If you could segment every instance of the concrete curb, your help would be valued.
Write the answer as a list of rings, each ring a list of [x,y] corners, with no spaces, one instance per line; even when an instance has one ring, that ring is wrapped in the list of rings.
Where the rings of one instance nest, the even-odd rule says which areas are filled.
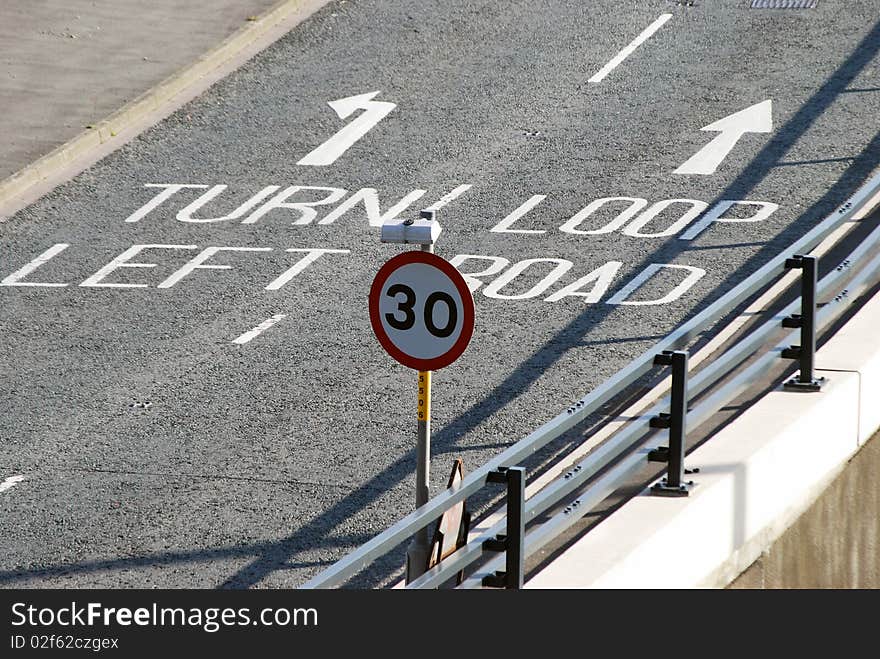
[[[875,296],[817,352],[817,370],[830,380],[820,393],[787,392],[780,387],[768,393],[732,424],[687,456],[687,466],[701,468],[689,498],[654,497],[646,489],[585,535],[525,585],[529,588],[724,588],[765,552],[812,504],[871,436],[880,429],[880,412],[876,403],[880,384],[880,296]]]
[[[100,122],[26,167],[0,182],[0,207],[22,200],[31,190],[80,162],[84,164],[74,174],[88,166],[87,159],[113,141],[118,142],[112,146],[116,149],[148,126],[145,125],[124,139],[115,139],[157,113],[169,114],[188,100],[186,93],[255,46],[262,50],[330,0],[283,0],[274,7],[248,23],[193,63],[164,80]],[[6,218],[0,215],[0,222]]]

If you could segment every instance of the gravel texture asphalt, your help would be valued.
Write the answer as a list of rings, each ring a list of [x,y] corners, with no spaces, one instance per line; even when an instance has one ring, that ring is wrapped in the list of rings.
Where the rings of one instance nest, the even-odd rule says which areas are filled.
[[[776,254],[858,188],[880,162],[876,117],[880,108],[880,14],[876,0],[820,4],[813,10],[755,10],[744,0],[700,3],[624,2],[449,0],[439,5],[411,0],[338,0],[170,117],[0,225],[0,279],[6,278],[54,245],[69,245],[22,280],[66,286],[0,286],[0,425],[3,477],[25,475],[25,479],[0,495],[0,587],[295,587],[413,509],[416,373],[392,361],[373,336],[367,312],[368,287],[381,264],[407,247],[381,244],[361,205],[321,225],[342,199],[307,210],[287,207],[220,220],[269,185],[376,190],[383,212],[415,189],[428,191],[402,214],[412,214],[460,185],[472,186],[440,210],[439,256],[483,255],[519,262],[542,258],[490,298],[492,274],[474,294],[477,329],[462,358],[434,374],[431,493],[444,487],[453,458],[462,457],[467,472],[550,419]],[[574,234],[558,228],[589,203],[607,197],[698,201],[747,200],[779,204],[762,222],[715,223],[690,241],[671,235]],[[297,165],[299,160],[346,124],[326,103],[373,91],[396,107],[330,166]],[[746,133],[712,175],[680,175],[672,172],[716,136],[701,127],[772,98],[772,133]],[[607,301],[650,264],[674,264],[706,271],[693,286],[669,304],[615,305]],[[208,189],[185,188],[136,222],[126,220],[160,191],[154,184],[228,185],[198,211],[180,212]],[[545,298],[602,266],[614,279],[595,303],[573,294],[553,302]],[[117,268],[102,281],[139,287],[94,287],[81,285],[133,245],[178,246],[145,250],[130,260],[154,268]],[[587,80],[664,12],[672,18],[599,83]],[[203,264],[231,270],[197,269],[170,287],[157,287],[203,248],[262,248],[265,251],[220,251]],[[682,281],[684,270],[665,269],[628,299],[648,301],[662,297]],[[332,249],[276,290],[265,288],[306,253],[286,250]],[[381,586],[400,576],[402,549],[357,585]],[[511,228],[543,233],[507,233],[490,230],[535,194],[545,198]],[[691,204],[678,201],[640,231],[661,234]],[[616,202],[586,219],[580,230],[598,229],[625,207]],[[233,340],[278,313],[285,316],[247,344]],[[541,293],[527,296],[555,267],[571,267]],[[287,201],[322,200],[332,190],[299,190]],[[491,262],[471,260],[460,269],[474,273]],[[564,452],[578,431],[549,450]]]

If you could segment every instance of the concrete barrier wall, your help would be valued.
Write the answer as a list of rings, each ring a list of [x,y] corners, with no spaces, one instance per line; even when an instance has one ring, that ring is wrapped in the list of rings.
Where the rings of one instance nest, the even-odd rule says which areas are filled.
[[[741,575],[730,584],[728,588],[845,588],[880,589],[880,441],[880,435],[875,435],[851,460],[843,471],[798,520],[790,527]]]
[[[880,296],[874,296],[817,354],[817,366],[829,381],[821,392],[771,391],[728,426],[687,456],[687,466],[700,469],[689,497],[675,498],[653,497],[647,489],[594,528],[528,582],[526,588],[577,588],[870,587],[878,584],[878,527],[880,523],[880,488],[874,475],[880,463],[879,439],[865,446],[880,426]]]

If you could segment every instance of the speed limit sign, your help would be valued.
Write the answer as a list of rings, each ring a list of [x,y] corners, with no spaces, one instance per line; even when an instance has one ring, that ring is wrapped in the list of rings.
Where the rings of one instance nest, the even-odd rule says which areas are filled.
[[[383,348],[399,363],[420,371],[433,371],[449,365],[464,352],[472,336],[474,325],[474,305],[472,295],[462,275],[446,260],[430,252],[412,250],[395,256],[381,267],[372,284],[369,295],[369,309],[372,328]]]

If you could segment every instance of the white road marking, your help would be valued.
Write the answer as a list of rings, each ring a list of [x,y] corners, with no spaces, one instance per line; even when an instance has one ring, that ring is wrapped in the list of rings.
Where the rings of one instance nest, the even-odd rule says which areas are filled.
[[[706,271],[701,268],[685,265],[652,263],[647,267],[635,278],[608,300],[605,304],[614,305],[634,305],[632,306],[667,304],[677,299],[705,275]],[[634,301],[627,300],[630,295],[662,268],[683,270],[689,273],[683,281],[664,297],[652,300]]]
[[[251,330],[243,334],[231,342],[238,344],[246,344],[254,338],[274,325],[286,316],[286,314],[276,314]]]
[[[377,91],[370,93],[357,95],[329,102],[330,107],[336,112],[340,119],[344,119],[360,109],[365,110],[362,114],[322,144],[298,161],[296,165],[326,166],[332,164],[350,147],[359,140],[386,116],[397,107],[394,103],[371,100],[381,92]]]
[[[261,252],[272,251],[273,248],[265,247],[228,247],[212,246],[206,248],[190,261],[158,285],[157,288],[163,289],[172,287],[189,274],[198,269],[213,269],[228,270],[233,268],[229,265],[221,265],[215,264],[203,265],[206,261],[219,252],[224,251],[251,252]]]
[[[324,254],[331,253],[343,253],[348,254],[351,250],[343,249],[309,248],[291,248],[284,250],[289,253],[306,252],[306,255],[284,273],[275,279],[275,280],[265,287],[265,290],[277,290],[281,288]]]
[[[670,14],[662,14],[659,18],[650,25],[627,46],[622,50],[610,61],[588,80],[592,83],[597,83],[604,79],[610,72],[620,64],[669,20],[674,15]]]
[[[50,260],[55,256],[69,247],[69,244],[60,243],[54,245],[26,265],[0,281],[0,285],[5,286],[29,286],[52,287],[66,287],[67,283],[45,283],[25,282],[21,281],[29,274]]]
[[[424,210],[438,210],[452,201],[471,188],[472,184],[465,184],[457,187],[442,197]]]
[[[133,246],[125,251],[80,284],[81,287],[137,288],[147,288],[148,284],[105,283],[101,283],[103,279],[115,270],[122,268],[151,268],[156,267],[156,263],[130,263],[129,260],[145,249],[158,249],[189,250],[198,249],[197,245],[184,245],[140,244]]]
[[[516,221],[524,216],[545,199],[548,195],[533,195],[532,197],[490,229],[490,232],[532,234],[544,234],[547,230],[519,229],[512,229],[510,228]]]
[[[124,221],[128,223],[138,222],[149,213],[178,192],[183,189],[204,189],[210,186],[199,184],[151,184],[145,184],[144,187],[165,188],[159,193],[153,199],[136,211]]]
[[[709,175],[715,172],[720,164],[732,150],[743,135],[748,132],[759,133],[770,133],[772,129],[772,99],[768,99],[710,124],[699,130],[706,131],[716,131],[721,133],[673,172],[677,174],[690,174]]]
[[[10,477],[6,478],[0,485],[0,493],[10,489],[27,478],[23,475],[17,475]]]

